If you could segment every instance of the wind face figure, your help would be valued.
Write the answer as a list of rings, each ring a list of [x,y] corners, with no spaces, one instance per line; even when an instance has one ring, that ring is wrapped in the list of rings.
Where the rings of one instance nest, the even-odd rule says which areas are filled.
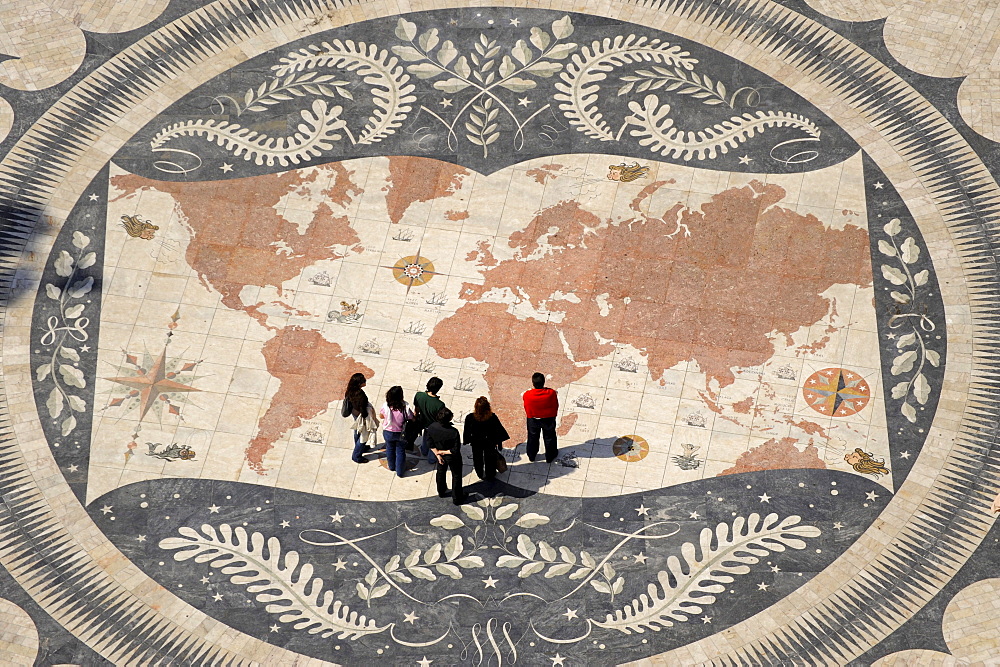
[[[637,162],[627,166],[624,162],[618,165],[609,165],[609,172],[607,176],[609,180],[621,182],[630,182],[641,178],[645,178],[649,170],[649,166],[640,166]]]
[[[121,225],[130,237],[146,240],[152,240],[157,230],[159,230],[159,226],[155,225],[148,221],[143,221],[137,216],[131,216],[123,215],[121,219]]]
[[[884,460],[877,460],[873,458],[871,453],[864,452],[861,448],[857,448],[844,456],[844,460],[853,467],[855,471],[860,473],[877,475],[884,474],[889,474],[889,470],[884,466]]]

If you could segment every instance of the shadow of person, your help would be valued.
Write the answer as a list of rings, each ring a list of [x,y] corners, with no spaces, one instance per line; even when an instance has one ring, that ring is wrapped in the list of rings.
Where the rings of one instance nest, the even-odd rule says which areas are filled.
[[[587,460],[616,458],[616,449],[624,455],[631,454],[630,446],[637,449],[638,443],[624,443],[620,437],[591,438],[581,443],[566,444],[564,439],[560,444],[557,456],[551,463],[545,462],[541,452],[534,462],[528,462],[525,450],[525,444],[521,443],[513,448],[504,448],[502,453],[508,465],[508,472],[498,475],[499,479],[511,486],[534,493],[541,492],[551,481],[566,477],[577,477],[581,484],[586,480]]]

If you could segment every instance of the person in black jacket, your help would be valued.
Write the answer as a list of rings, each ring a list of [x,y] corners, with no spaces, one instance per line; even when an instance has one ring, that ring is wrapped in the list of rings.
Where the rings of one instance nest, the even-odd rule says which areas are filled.
[[[449,408],[443,408],[436,414],[436,420],[428,425],[424,432],[425,441],[429,446],[429,450],[437,457],[436,480],[437,488],[439,497],[447,497],[448,493],[446,482],[447,471],[451,470],[452,480],[452,495],[454,504],[459,505],[465,500],[462,488],[462,474],[461,439],[458,430],[452,425],[453,413]]]
[[[467,415],[464,423],[463,442],[471,445],[474,465],[477,476],[482,480],[490,481],[495,478],[497,471],[497,460],[502,443],[511,438],[495,413],[492,412],[490,402],[485,396],[481,396],[476,401],[473,412]]]

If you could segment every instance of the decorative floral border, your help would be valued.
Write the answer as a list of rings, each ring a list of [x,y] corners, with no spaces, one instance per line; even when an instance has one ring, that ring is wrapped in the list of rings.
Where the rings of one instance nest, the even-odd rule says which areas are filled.
[[[611,561],[628,543],[664,540],[680,532],[679,525],[671,521],[651,521],[631,532],[613,530],[574,519],[567,527],[553,532],[565,536],[567,544],[555,546],[526,532],[550,522],[549,516],[523,511],[520,504],[500,495],[460,507],[462,515],[442,514],[429,520],[430,531],[416,530],[404,523],[380,532],[353,538],[325,529],[309,529],[299,532],[300,542],[317,547],[350,547],[371,566],[353,589],[369,609],[374,601],[394,595],[419,605],[433,606],[461,598],[482,603],[475,596],[454,590],[432,600],[422,591],[427,582],[463,580],[465,570],[476,569],[499,574],[501,568],[517,569],[522,580],[542,573],[545,579],[567,578],[572,588],[553,600],[529,591],[505,592],[499,605],[527,598],[550,604],[572,598],[588,585],[597,592],[609,596],[611,604],[626,588],[626,575],[619,575]],[[800,523],[800,517],[752,514],[701,531],[698,543],[684,542],[651,583],[643,583],[641,593],[603,618],[583,618],[585,633],[572,639],[552,639],[530,626],[537,638],[555,644],[571,644],[587,639],[596,628],[627,634],[656,631],[693,619],[716,601],[716,596],[770,553],[805,549],[806,539],[820,537],[820,528]],[[460,631],[450,623],[437,640],[414,643],[396,636],[394,622],[383,624],[351,609],[321,578],[313,576],[313,565],[301,562],[297,551],[284,551],[279,539],[225,524],[215,527],[206,523],[199,531],[182,525],[179,537],[167,537],[158,543],[179,562],[194,561],[218,570],[264,603],[266,611],[298,631],[353,640],[388,631],[392,640],[403,646],[431,646]],[[363,543],[390,534],[401,544],[408,535],[431,539],[428,545],[382,559]],[[570,545],[583,543],[588,530],[618,538],[616,543],[599,557]],[[501,552],[495,559],[487,559],[493,550]],[[665,533],[654,530],[666,526]]]
[[[677,44],[634,34],[608,36],[586,45],[567,41],[576,31],[570,15],[562,15],[546,28],[531,25],[526,37],[506,47],[483,31],[466,52],[456,39],[443,39],[439,27],[421,29],[415,22],[399,17],[393,34],[400,41],[387,50],[376,44],[337,39],[316,43],[288,52],[272,69],[274,76],[245,91],[240,102],[233,94],[218,94],[212,100],[219,115],[232,110],[236,118],[268,110],[303,97],[310,107],[299,112],[302,120],[290,137],[271,136],[227,119],[207,118],[176,122],[159,130],[150,141],[155,167],[163,173],[184,175],[199,169],[205,162],[193,142],[178,148],[176,141],[186,136],[216,143],[236,157],[261,165],[287,167],[332,154],[335,144],[346,137],[352,146],[374,145],[397,133],[413,111],[429,116],[445,133],[448,152],[458,151],[463,140],[481,149],[483,160],[490,157],[491,146],[510,133],[513,151],[525,149],[525,128],[536,122],[542,135],[551,139],[563,122],[596,141],[618,143],[626,133],[653,153],[681,160],[713,160],[773,128],[791,128],[800,133],[770,146],[770,157],[785,166],[812,161],[820,155],[816,149],[798,149],[795,144],[820,142],[820,127],[803,115],[781,111],[753,109],[762,99],[756,89],[745,85],[730,94],[723,81],[695,71],[700,62]],[[668,97],[687,97],[710,107],[743,108],[741,112],[692,131],[676,128],[669,104],[652,91]],[[628,101],[626,115],[613,121],[618,112],[601,105],[602,86],[609,76],[618,77],[617,96],[647,92],[640,101]],[[545,79],[555,79],[553,98],[530,113],[516,110],[533,102],[525,96],[515,102],[499,94],[501,90],[518,95],[534,89]],[[373,108],[362,128],[352,128],[342,104],[331,105],[330,99],[363,108],[370,103]],[[443,107],[439,112],[429,106],[433,90],[455,97],[456,108],[449,121]],[[371,100],[356,100],[351,88],[362,87]],[[444,98],[440,104],[452,106],[453,98]],[[322,69],[334,69],[336,73],[318,73]]]
[[[88,345],[90,320],[86,315],[87,304],[83,298],[93,290],[95,283],[93,272],[88,272],[97,262],[97,252],[88,249],[92,239],[80,231],[73,231],[71,243],[72,250],[64,249],[58,251],[52,264],[56,275],[65,280],[45,282],[44,287],[45,296],[56,302],[58,313],[46,318],[45,329],[38,342],[46,351],[48,360],[34,367],[36,388],[44,383],[52,386],[44,403],[49,417],[58,422],[61,435],[65,437],[74,431],[78,424],[75,413],[86,413],[87,403],[77,390],[87,389],[87,377],[80,368],[81,354],[91,351]]]
[[[899,402],[898,410],[911,423],[917,423],[917,406],[927,406],[933,388],[925,373],[925,366],[939,367],[942,362],[940,353],[929,347],[929,337],[938,327],[929,315],[924,301],[929,297],[930,268],[915,270],[921,256],[921,250],[913,236],[902,233],[902,225],[899,218],[894,218],[881,227],[887,239],[878,240],[878,251],[886,258],[880,266],[882,277],[898,289],[890,290],[890,297],[898,306],[890,317],[887,326],[891,330],[890,339],[895,341],[896,354],[891,362],[890,373],[902,380],[891,387],[891,398]]]

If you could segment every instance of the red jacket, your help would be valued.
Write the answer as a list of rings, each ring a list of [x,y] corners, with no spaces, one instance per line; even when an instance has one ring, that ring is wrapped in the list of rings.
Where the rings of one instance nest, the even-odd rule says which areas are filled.
[[[525,412],[528,418],[553,418],[557,416],[558,408],[558,396],[556,391],[550,388],[544,387],[540,389],[531,389],[524,392],[523,396],[523,400]]]

